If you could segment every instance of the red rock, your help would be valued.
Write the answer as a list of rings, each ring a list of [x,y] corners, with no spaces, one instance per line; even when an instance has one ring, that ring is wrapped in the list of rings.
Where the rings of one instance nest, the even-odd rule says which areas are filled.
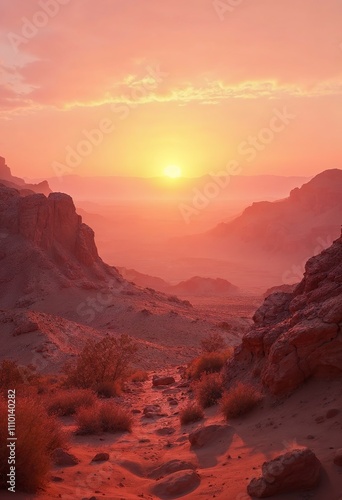
[[[56,448],[58,449],[55,449],[52,455],[53,461],[55,465],[62,466],[73,466],[78,464],[79,463],[79,459],[78,459],[73,455],[69,453],[61,448]]]
[[[96,454],[92,460],[92,462],[107,461],[109,460],[109,454],[105,452],[101,452],[101,453]]]
[[[165,463],[154,469],[149,473],[148,477],[155,479],[158,479],[176,472],[183,470],[195,470],[195,465],[190,462],[175,459]]]
[[[154,376],[153,379],[152,384],[154,387],[168,385],[173,384],[175,381],[174,377],[170,376]]]
[[[321,465],[314,453],[308,448],[292,450],[291,451],[272,460],[263,464],[261,477],[252,479],[247,488],[247,491],[250,496],[258,498],[264,498],[279,494],[295,492],[312,489],[318,485],[320,479]]]
[[[213,425],[203,426],[189,434],[189,440],[191,445],[195,447],[202,447],[206,445],[211,444],[230,435],[232,431],[232,427],[226,424],[211,424]]]
[[[193,491],[198,487],[200,483],[200,479],[198,475],[195,471],[191,469],[192,470],[183,470],[173,473],[158,481],[153,490],[154,494],[158,495],[161,498],[166,498],[184,495]]]

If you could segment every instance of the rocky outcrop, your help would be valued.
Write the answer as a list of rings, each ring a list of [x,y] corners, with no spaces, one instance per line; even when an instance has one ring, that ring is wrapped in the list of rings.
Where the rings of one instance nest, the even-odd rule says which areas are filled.
[[[307,262],[304,278],[292,293],[278,292],[267,297],[254,316],[254,328],[243,337],[242,343],[235,351],[233,359],[229,362],[226,371],[226,378],[228,386],[238,378],[259,379],[265,387],[275,394],[290,392],[311,376],[342,376],[342,236],[332,244],[332,246]]]
[[[61,193],[52,193],[47,197],[42,194],[34,194],[22,197],[17,190],[0,186],[0,229],[3,234],[20,235],[57,259],[62,258],[64,252],[70,253],[83,264],[89,266],[99,260],[98,254],[94,240],[94,233],[91,228],[82,223],[82,219],[77,213],[71,197]]]
[[[37,184],[27,183],[21,178],[13,176],[10,169],[6,164],[5,158],[0,157],[0,183],[8,187],[18,189],[22,196],[26,196],[28,194],[37,193],[41,193],[47,195],[52,192],[47,181],[43,181]]]
[[[247,489],[249,495],[253,497],[260,498],[270,497],[277,494],[298,492],[315,488],[319,483],[321,468],[321,464],[313,452],[307,448],[297,449],[280,456],[273,460],[264,463],[262,467],[262,476],[259,478],[252,479]]]

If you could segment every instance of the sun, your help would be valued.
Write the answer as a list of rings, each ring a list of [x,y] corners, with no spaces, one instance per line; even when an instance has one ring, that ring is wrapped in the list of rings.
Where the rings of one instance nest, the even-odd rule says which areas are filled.
[[[176,165],[168,165],[164,170],[164,175],[167,177],[175,179],[181,177],[182,173],[182,171],[180,167]]]

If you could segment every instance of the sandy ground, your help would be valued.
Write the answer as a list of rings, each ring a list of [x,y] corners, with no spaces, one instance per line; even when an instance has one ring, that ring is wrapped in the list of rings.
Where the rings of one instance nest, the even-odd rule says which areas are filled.
[[[199,449],[192,449],[188,439],[188,433],[204,424],[224,423],[218,407],[206,409],[204,422],[180,426],[178,411],[188,400],[190,396],[187,388],[178,387],[180,380],[177,370],[163,371],[176,377],[175,385],[152,388],[152,372],[147,382],[132,384],[130,391],[120,398],[120,404],[125,405],[128,412],[136,410],[132,433],[108,434],[93,436],[77,436],[72,434],[69,451],[80,459],[80,463],[72,467],[55,467],[51,475],[51,480],[45,491],[37,495],[17,495],[20,500],[61,498],[67,500],[89,499],[126,500],[170,498],[154,494],[153,489],[160,480],[149,477],[153,469],[173,459],[185,460],[192,463],[200,477],[198,488],[180,497],[186,499],[249,500],[245,487],[253,477],[258,476],[263,462],[296,447],[307,446],[313,450],[322,463],[323,467],[320,486],[314,491],[271,497],[275,500],[340,500],[342,496],[342,468],[333,464],[334,451],[342,446],[342,381],[309,381],[290,397],[281,399],[267,398],[260,407],[245,417],[228,422],[230,427],[220,439]],[[162,416],[147,419],[141,412],[147,404],[160,404]],[[109,452],[110,458],[108,462],[91,463],[92,458],[99,452]],[[66,429],[75,431],[73,418],[64,418],[63,422]],[[338,409],[340,413],[332,418],[325,417],[329,409]],[[177,399],[179,405],[171,406],[167,400],[171,397]],[[4,493],[1,498],[8,499],[13,495]]]

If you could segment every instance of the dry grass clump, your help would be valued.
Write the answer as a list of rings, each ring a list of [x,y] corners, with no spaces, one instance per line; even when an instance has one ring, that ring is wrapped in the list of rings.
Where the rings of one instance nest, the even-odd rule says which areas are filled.
[[[15,418],[16,416],[15,436],[17,437],[16,444],[16,490],[29,493],[33,493],[46,484],[52,464],[51,456],[54,449],[65,446],[66,437],[56,417],[48,415],[46,409],[36,398],[30,397],[21,397],[16,400]],[[7,437],[7,401],[1,398],[0,403],[0,488],[8,488],[7,479],[10,464],[8,462],[9,451]]]
[[[130,380],[133,382],[143,382],[148,380],[149,376],[147,371],[141,370],[135,370],[130,376]]]
[[[125,409],[114,403],[98,402],[95,406],[86,408],[79,408],[76,414],[76,422],[78,426],[77,432],[80,434],[95,434],[103,432],[115,433],[125,431],[130,432],[132,428],[133,418],[131,414]]]
[[[95,406],[97,399],[95,393],[89,389],[81,389],[73,388],[71,389],[61,389],[57,390],[46,398],[47,399],[46,404],[49,414],[54,414],[60,416],[69,416],[75,414],[79,408]]]
[[[208,335],[204,338],[202,339],[201,344],[202,352],[205,353],[219,352],[225,350],[226,346],[226,343],[224,338],[221,334],[217,332],[213,332]]]
[[[222,378],[221,374],[217,373],[211,373],[202,375],[201,379],[193,384],[194,386],[195,396],[198,403],[202,408],[206,408],[215,405],[222,396],[224,390]]]
[[[182,425],[199,421],[203,419],[204,418],[204,414],[203,410],[198,404],[194,403],[190,403],[180,411],[180,421]]]
[[[203,374],[214,373],[220,372],[224,366],[227,360],[232,356],[233,350],[232,348],[228,348],[221,352],[215,352],[205,353],[198,357],[193,360],[189,365],[187,369],[187,374],[188,378],[195,380],[200,379]]]
[[[221,402],[221,410],[226,419],[232,418],[236,418],[244,415],[253,409],[262,399],[262,395],[256,388],[251,385],[239,382],[237,385],[223,395]]]

